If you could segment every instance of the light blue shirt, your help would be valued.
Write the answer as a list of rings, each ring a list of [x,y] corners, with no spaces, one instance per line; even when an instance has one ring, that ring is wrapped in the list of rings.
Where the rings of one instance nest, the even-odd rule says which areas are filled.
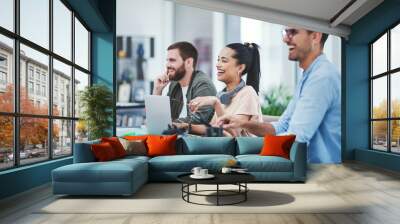
[[[305,142],[308,146],[308,163],[341,163],[341,86],[340,75],[338,71],[332,63],[328,61],[325,55],[321,53],[303,73],[302,77],[298,84],[294,95],[288,106],[278,121],[272,123],[275,129],[276,135],[289,134],[295,134],[297,142]]]

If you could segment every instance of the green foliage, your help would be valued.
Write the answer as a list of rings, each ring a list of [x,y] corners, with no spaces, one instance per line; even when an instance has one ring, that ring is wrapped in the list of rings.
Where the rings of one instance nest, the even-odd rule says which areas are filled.
[[[99,84],[95,84],[90,87],[86,87],[80,94],[80,105],[79,105],[82,109],[82,118],[85,122],[87,126],[90,140],[96,139],[102,137],[109,136],[109,133],[107,131],[112,125],[112,119],[113,97],[112,93],[106,86]]]
[[[262,112],[264,115],[279,116],[282,114],[288,105],[292,97],[288,92],[286,88],[282,85],[279,85],[279,86],[271,88],[268,92],[264,94],[265,103],[262,107]]]

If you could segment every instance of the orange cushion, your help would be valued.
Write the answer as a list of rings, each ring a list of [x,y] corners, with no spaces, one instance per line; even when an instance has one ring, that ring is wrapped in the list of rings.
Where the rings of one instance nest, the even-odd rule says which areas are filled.
[[[97,161],[107,161],[112,160],[117,158],[117,157],[113,148],[111,144],[107,142],[103,142],[98,144],[93,144],[91,145],[91,149]]]
[[[126,151],[123,146],[120,142],[118,138],[116,137],[103,137],[101,140],[101,142],[106,142],[110,143],[110,144],[114,150],[117,157],[118,158],[125,157],[126,155]]]
[[[176,145],[177,135],[172,135],[168,136],[148,136],[147,140],[148,152],[148,156],[155,157],[153,156],[170,155],[175,155],[176,153]]]
[[[264,144],[262,149],[260,153],[260,155],[265,156],[278,156],[290,159],[290,150],[292,145],[295,140],[296,136],[295,135],[277,136],[272,136],[268,135],[264,137]]]

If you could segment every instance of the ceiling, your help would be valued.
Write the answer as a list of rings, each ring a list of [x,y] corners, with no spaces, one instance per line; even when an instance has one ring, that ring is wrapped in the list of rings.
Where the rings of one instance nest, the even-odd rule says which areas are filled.
[[[347,37],[351,31],[351,25],[357,21],[363,16],[384,1],[382,0],[171,0],[177,3],[210,10],[246,17],[252,18],[264,21],[288,26],[301,27],[344,37]]]
[[[293,14],[315,18],[329,21],[333,16],[348,4],[352,0],[303,0],[299,1],[287,0],[253,0],[249,1],[243,0],[226,0],[228,2],[251,5],[251,6],[264,8],[267,9],[273,9],[278,11],[287,12]]]

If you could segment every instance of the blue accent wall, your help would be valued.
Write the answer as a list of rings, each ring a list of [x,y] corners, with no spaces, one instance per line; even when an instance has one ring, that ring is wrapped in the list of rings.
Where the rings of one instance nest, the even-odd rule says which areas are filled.
[[[114,50],[113,46],[114,36],[112,33],[93,33],[91,38],[92,42],[92,68],[93,80],[92,78],[93,83],[100,83],[106,85],[112,89],[113,85],[113,77],[114,67],[113,69],[114,62],[114,58],[113,54]]]
[[[103,84],[107,86],[113,92],[115,92],[114,83],[115,78],[114,77],[114,53],[113,55],[114,49],[114,39],[115,35],[112,33],[92,33],[92,83]],[[115,134],[114,128],[110,127],[108,131],[111,135]],[[113,119],[115,125],[115,115],[109,119]],[[114,105],[116,105],[115,98],[114,96]],[[113,107],[108,109],[113,110]]]
[[[26,166],[10,170],[0,172],[0,180],[1,186],[0,195],[0,199],[22,192],[41,185],[48,183],[51,179],[51,171],[56,168],[62,166],[67,165],[72,163],[72,157],[57,160],[49,161],[43,163]]]
[[[369,114],[370,99],[369,92],[369,44],[390,27],[400,21],[400,0],[386,0],[381,4],[361,19],[351,27],[351,34],[344,47],[345,53],[345,67],[344,76],[345,80],[344,87],[346,89],[345,93],[345,126],[344,159],[361,161],[370,164],[393,170],[399,170],[400,157],[395,155],[369,150],[370,133]]]
[[[114,81],[115,79],[115,53],[116,9],[116,4],[115,0],[66,0],[79,15],[92,33],[91,42],[92,45],[91,58],[92,83],[102,83],[106,85],[115,93]],[[4,171],[0,171],[0,199],[22,192],[47,183],[51,181],[51,171],[56,168],[62,166],[67,165],[72,163],[72,157],[49,161],[8,170]],[[110,127],[110,132],[115,132],[115,127]],[[112,119],[115,121],[115,115]]]

